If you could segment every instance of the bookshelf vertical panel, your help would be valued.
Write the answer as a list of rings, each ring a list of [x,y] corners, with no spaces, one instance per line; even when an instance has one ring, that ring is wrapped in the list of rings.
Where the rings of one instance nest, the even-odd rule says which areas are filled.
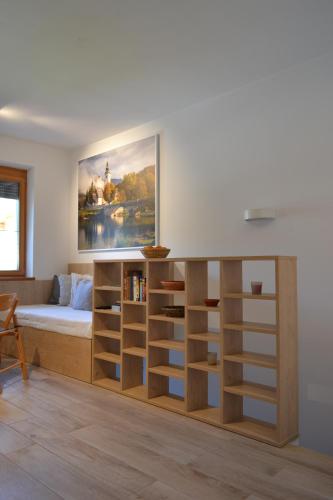
[[[201,372],[198,370],[193,369],[189,369],[188,372],[187,402],[187,411],[192,411],[197,410],[208,407],[208,373]]]
[[[226,324],[243,321],[243,303],[242,299],[231,299],[225,298],[225,293],[233,293],[242,291],[243,281],[242,260],[222,260],[221,265],[221,290],[222,304],[223,324]],[[241,397],[226,393],[224,389],[227,386],[236,384],[241,382],[243,378],[243,369],[242,365],[234,363],[228,363],[223,358],[222,397],[222,423],[228,423],[234,420],[240,420],[243,415],[243,401]],[[243,348],[243,335],[241,332],[229,331],[223,327],[222,342],[222,350],[223,356],[237,352],[242,352]]]
[[[278,257],[276,263],[276,280],[277,296],[278,300],[277,305],[278,334],[277,339],[278,379],[278,428],[279,440],[282,442],[295,438],[298,433],[298,366],[297,343],[297,274],[296,259]]]

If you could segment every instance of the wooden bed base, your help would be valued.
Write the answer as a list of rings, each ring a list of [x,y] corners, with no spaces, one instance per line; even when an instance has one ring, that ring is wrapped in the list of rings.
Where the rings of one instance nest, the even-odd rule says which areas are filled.
[[[91,363],[92,339],[76,337],[43,330],[36,329],[32,327],[24,327],[23,338],[26,358],[27,362],[85,382],[91,383]],[[10,281],[0,281],[0,293],[9,293],[13,292],[17,293],[20,305],[42,304],[46,303],[50,294],[52,285],[52,280],[44,280]],[[68,273],[93,274],[93,263],[70,263],[68,266]],[[16,358],[17,354],[15,344],[10,338],[2,340],[2,353]]]
[[[26,360],[27,362],[50,370],[85,382],[91,383],[91,353],[92,343],[91,339],[76,337],[43,330],[36,329],[32,327],[23,327],[23,338]],[[2,352],[7,355],[17,357],[15,342],[10,338],[5,338],[2,342]]]

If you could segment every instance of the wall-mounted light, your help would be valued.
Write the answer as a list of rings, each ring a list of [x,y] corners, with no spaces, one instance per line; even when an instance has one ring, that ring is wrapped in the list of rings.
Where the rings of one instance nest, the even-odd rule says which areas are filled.
[[[276,211],[273,209],[262,208],[262,209],[258,208],[256,209],[246,209],[244,212],[244,219],[245,221],[266,220],[274,220],[276,217]]]

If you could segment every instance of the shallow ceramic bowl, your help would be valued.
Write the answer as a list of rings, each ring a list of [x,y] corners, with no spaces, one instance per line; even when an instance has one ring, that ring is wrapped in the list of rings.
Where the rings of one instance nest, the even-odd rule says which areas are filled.
[[[163,313],[164,312],[166,316],[171,317],[184,317],[184,313],[185,311],[184,306],[166,306],[162,307],[162,309]]]
[[[219,299],[208,299],[208,298],[204,300],[205,305],[208,307],[217,307],[219,302]]]
[[[170,251],[171,250],[165,247],[144,247],[144,248],[140,250],[142,254],[145,258],[166,258]]]
[[[185,289],[185,283],[184,281],[180,281],[170,280],[168,281],[161,281],[161,283],[162,287],[166,290],[171,290],[180,291]]]

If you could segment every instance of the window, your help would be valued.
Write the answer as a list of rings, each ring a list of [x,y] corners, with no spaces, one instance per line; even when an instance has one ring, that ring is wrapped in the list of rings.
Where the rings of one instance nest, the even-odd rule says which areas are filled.
[[[4,167],[0,167],[0,277],[25,276],[26,268],[26,203],[27,181],[27,171],[13,168]]]

